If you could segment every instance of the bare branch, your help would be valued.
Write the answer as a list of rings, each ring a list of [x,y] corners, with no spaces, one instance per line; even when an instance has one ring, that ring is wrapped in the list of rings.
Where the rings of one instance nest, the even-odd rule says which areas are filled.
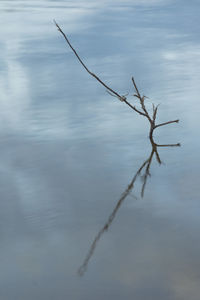
[[[137,94],[137,96],[140,100],[141,98],[141,96],[139,91],[135,82],[134,77],[131,78]]]
[[[55,20],[54,21],[54,22],[56,26],[58,29],[58,30],[63,36],[69,46],[72,50],[79,61],[88,73],[92,76],[98,81],[108,90],[114,94],[121,100],[121,96],[115,91],[104,83],[101,79],[89,70],[86,65],[85,65],[80,57],[76,51],[71,44],[69,40],[58,24],[57,24]]]
[[[177,120],[170,121],[156,125],[155,125],[154,129],[160,127],[160,126],[164,126],[168,124],[174,123],[178,123],[179,122],[178,118]]]
[[[179,147],[182,145],[179,143],[175,143],[177,144],[156,144],[157,147]]]
[[[158,108],[159,105],[158,104],[155,108],[153,104],[153,121],[155,122]]]
[[[144,99],[145,101],[146,96],[141,96],[141,95],[134,79],[134,77],[132,77],[132,81],[137,94],[134,94],[135,98],[136,97],[140,100],[140,104],[142,108],[142,109],[144,112],[142,115],[146,117],[149,121],[151,124],[152,122],[152,121],[144,104]]]
[[[134,106],[130,104],[127,100],[124,100],[125,103],[134,110],[141,115],[146,116],[145,113],[144,113],[139,110]]]
[[[125,103],[132,109],[139,114],[146,117],[148,120],[150,124],[150,128],[149,135],[150,139],[152,139],[154,130],[158,127],[173,123],[177,123],[180,121],[178,120],[170,121],[156,125],[155,126],[155,122],[157,114],[158,106],[154,107],[154,104],[153,107],[153,115],[151,118],[147,109],[146,109],[144,101],[145,101],[146,96],[141,96],[141,95],[134,79],[134,77],[132,77],[132,82],[134,86],[136,92],[137,93],[133,95],[139,99],[142,111],[138,109],[130,103],[127,100],[126,96],[121,95],[111,88],[105,83],[95,74],[89,70],[87,66],[84,63],[77,52],[73,47],[66,35],[62,30],[55,20],[54,21],[54,22],[58,30],[63,36],[65,40],[81,64],[88,73],[97,80],[100,84],[104,86],[109,94],[117,98],[121,101]]]

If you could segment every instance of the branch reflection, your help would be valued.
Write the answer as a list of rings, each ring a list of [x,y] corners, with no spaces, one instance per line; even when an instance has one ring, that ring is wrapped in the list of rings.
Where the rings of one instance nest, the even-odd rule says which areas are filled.
[[[108,230],[112,223],[121,205],[126,198],[131,192],[134,188],[134,185],[138,177],[140,176],[142,180],[141,193],[140,191],[141,198],[142,196],[143,198],[148,178],[151,176],[150,171],[151,164],[154,156],[156,157],[156,161],[160,164],[162,163],[158,150],[159,147],[179,147],[180,145],[179,143],[175,144],[156,144],[153,139],[153,137],[150,138],[151,146],[151,152],[148,158],[144,161],[140,167],[136,172],[134,176],[124,192],[122,194],[112,212],[109,216],[105,224],[104,225],[99,231],[95,237],[85,258],[83,262],[83,263],[78,270],[78,275],[83,276],[87,269],[89,261],[94,253],[96,247],[98,242],[103,234]]]

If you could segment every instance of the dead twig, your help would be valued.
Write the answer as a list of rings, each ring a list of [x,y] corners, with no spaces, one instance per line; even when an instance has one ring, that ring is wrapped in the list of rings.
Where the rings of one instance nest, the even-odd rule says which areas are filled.
[[[160,126],[164,126],[172,123],[178,123],[179,122],[178,118],[177,120],[170,121],[156,125],[155,124],[155,128],[153,129],[160,127]]]
[[[179,121],[178,119],[176,120],[166,122],[159,124],[155,124],[156,120],[156,119],[158,108],[159,105],[158,105],[155,107],[153,103],[153,111],[152,118],[150,115],[145,106],[144,101],[146,97],[141,95],[133,77],[132,76],[132,80],[136,93],[135,95],[134,93],[134,98],[135,96],[138,100],[139,99],[141,107],[144,112],[144,115],[148,120],[150,124],[149,138],[152,139],[153,137],[153,133],[156,128],[173,123],[178,123]]]
[[[125,96],[121,95],[115,91],[106,84],[95,74],[89,70],[80,57],[77,52],[71,44],[69,40],[66,35],[54,19],[54,22],[58,30],[63,36],[67,43],[74,53],[77,58],[81,64],[90,75],[92,76],[101,84],[110,92],[114,95],[121,101],[126,103],[127,105],[138,113],[142,115],[144,115],[144,113],[143,113],[136,108],[130,103],[127,100]]]
[[[54,22],[58,30],[63,36],[65,40],[79,61],[86,71],[93,77],[102,85],[107,89],[108,93],[117,98],[121,101],[125,103],[132,109],[139,114],[147,118],[150,124],[149,137],[151,140],[153,137],[153,133],[156,128],[167,125],[173,123],[178,123],[179,121],[178,119],[176,120],[165,122],[160,124],[156,124],[156,119],[158,108],[158,106],[155,107],[153,104],[153,112],[152,117],[150,114],[147,109],[145,105],[145,100],[146,96],[142,96],[139,90],[133,77],[132,78],[132,82],[136,92],[137,93],[133,95],[139,100],[141,108],[141,110],[132,105],[127,99],[126,96],[121,95],[110,87],[97,76],[97,75],[90,71],[81,58],[70,42],[66,35],[54,19]]]
[[[63,36],[67,43],[74,53],[77,58],[81,64],[90,75],[92,76],[98,81],[108,90],[113,94],[117,96],[118,99],[123,101],[121,96],[115,91],[108,86],[97,76],[89,70],[80,57],[75,49],[74,49],[66,35],[62,30],[58,24],[57,24],[55,20],[54,21],[55,24],[58,29],[58,30]]]

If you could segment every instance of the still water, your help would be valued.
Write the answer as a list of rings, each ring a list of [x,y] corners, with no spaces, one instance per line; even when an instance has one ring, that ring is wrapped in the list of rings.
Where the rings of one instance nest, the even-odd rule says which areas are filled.
[[[141,0],[23,1],[0,1],[0,144],[0,260],[1,264],[0,279],[0,300],[52,300],[56,299],[85,300],[101,299],[130,300],[198,300],[200,292],[200,240],[199,236],[200,218],[199,158],[200,68],[199,1]],[[53,18],[58,22],[89,68],[121,95],[129,94],[127,100],[139,108],[139,101],[133,97],[134,91],[130,76],[134,76],[141,93],[149,97],[145,102],[148,110],[152,110],[152,103],[159,105],[157,121],[161,123],[179,118],[180,122],[157,128],[154,135],[155,141],[160,144],[181,143],[181,147],[159,147],[154,154],[148,136],[149,125],[147,120],[107,93],[103,87],[84,70],[54,25]]]

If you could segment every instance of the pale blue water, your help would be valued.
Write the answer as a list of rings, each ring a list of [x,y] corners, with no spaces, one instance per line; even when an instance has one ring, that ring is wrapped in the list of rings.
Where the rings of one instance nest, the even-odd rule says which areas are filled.
[[[199,168],[200,58],[199,19],[200,8],[198,1],[143,0],[73,1],[0,1],[0,7],[0,206],[0,260],[1,264],[0,279],[0,300],[49,300],[53,299],[88,300],[92,299],[139,300],[198,300],[200,292],[199,282],[200,274],[199,262],[200,258],[199,218],[200,210]],[[140,195],[144,177],[138,177],[130,194],[115,208],[121,196],[144,161],[150,156],[151,146],[148,137],[148,123],[143,117],[138,115],[127,106],[106,93],[105,89],[84,70],[55,27],[53,19],[57,21],[90,69],[120,94],[129,93],[128,100],[134,104],[131,76],[134,76],[140,90],[151,99],[146,101],[147,108],[151,110],[151,102],[159,104],[158,121],[163,122],[180,118],[180,123],[159,128],[155,133],[156,143],[164,144],[181,142],[182,147],[158,148],[163,164],[159,165],[154,156],[143,199]],[[82,265],[83,276],[79,277],[78,270]]]

